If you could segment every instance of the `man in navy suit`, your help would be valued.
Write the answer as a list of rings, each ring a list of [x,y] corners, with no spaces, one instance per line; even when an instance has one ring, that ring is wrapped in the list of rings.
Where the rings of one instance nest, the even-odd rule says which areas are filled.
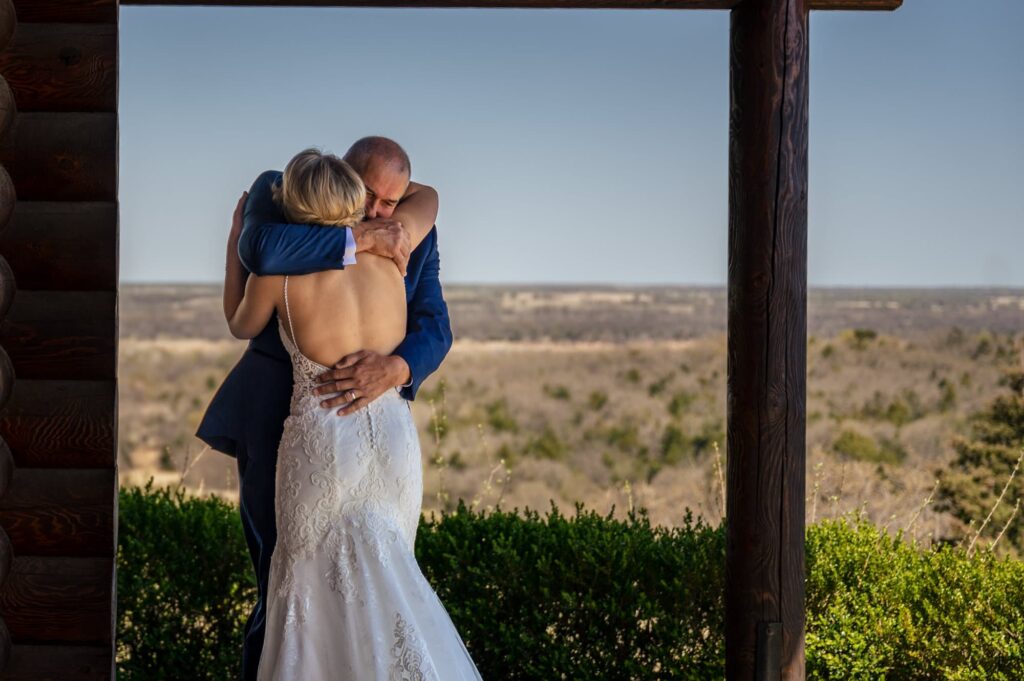
[[[367,251],[393,258],[405,277],[408,311],[407,336],[390,356],[363,350],[347,356],[319,377],[317,393],[324,396],[323,408],[336,408],[341,416],[361,408],[387,390],[399,387],[402,396],[411,401],[424,379],[438,368],[451,346],[452,336],[447,308],[440,285],[436,227],[437,195],[431,188],[411,182],[409,158],[398,144],[383,137],[367,137],[355,142],[343,158],[361,175],[367,188],[366,221],[349,229],[288,224],[271,194],[282,173],[267,170],[254,181],[247,198],[237,252],[246,269],[258,275],[300,274],[357,265],[357,252]],[[239,502],[245,535],[257,577],[258,601],[246,623],[242,657],[242,679],[248,681],[255,679],[264,638],[266,594],[271,556],[276,542],[274,495],[277,450],[290,406],[292,379],[291,359],[280,340],[276,314],[260,334],[253,340],[214,396],[196,434],[213,448],[235,457],[239,474]],[[412,252],[410,233],[417,237],[426,234]]]

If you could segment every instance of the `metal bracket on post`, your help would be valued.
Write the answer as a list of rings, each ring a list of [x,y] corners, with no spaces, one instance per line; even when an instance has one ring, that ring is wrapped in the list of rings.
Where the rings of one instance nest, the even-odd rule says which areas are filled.
[[[782,634],[782,623],[760,621],[758,625],[755,670],[755,681],[781,681]]]

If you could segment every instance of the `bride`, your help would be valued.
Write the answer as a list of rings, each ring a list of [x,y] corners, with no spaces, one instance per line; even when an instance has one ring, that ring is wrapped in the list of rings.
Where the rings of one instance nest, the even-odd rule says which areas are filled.
[[[396,680],[456,681],[481,677],[448,613],[418,566],[414,553],[423,489],[421,451],[409,405],[394,388],[346,417],[320,406],[316,378],[344,355],[365,348],[389,355],[406,336],[406,309],[404,279],[393,260],[361,252],[358,266],[295,276],[250,276],[228,326],[237,338],[254,338],[278,311],[279,333],[292,361],[294,383],[290,411],[278,451],[275,490],[275,508],[278,539],[271,559],[265,641],[257,672],[259,681]],[[341,158],[308,148],[288,163],[274,196],[291,222],[348,227],[361,220],[366,191],[358,174]]]

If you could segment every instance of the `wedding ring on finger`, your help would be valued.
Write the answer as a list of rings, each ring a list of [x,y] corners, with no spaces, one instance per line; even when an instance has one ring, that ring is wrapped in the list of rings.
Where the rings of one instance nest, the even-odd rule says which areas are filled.
[[[356,397],[356,393],[355,390],[349,390],[347,393],[348,398],[350,403],[355,401]]]

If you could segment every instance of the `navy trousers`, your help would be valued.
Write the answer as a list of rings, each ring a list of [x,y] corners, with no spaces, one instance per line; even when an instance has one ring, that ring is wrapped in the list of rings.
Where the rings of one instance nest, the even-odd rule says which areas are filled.
[[[251,452],[246,444],[240,444],[236,453],[239,481],[239,504],[244,533],[257,579],[258,599],[246,622],[242,653],[242,681],[255,681],[264,640],[267,596],[271,558],[276,541],[276,529],[274,505],[274,491],[276,463],[276,445],[273,452],[274,457],[269,457],[265,447],[256,446]]]
[[[212,400],[197,435],[215,449],[235,456],[239,479],[239,506],[242,524],[258,587],[258,599],[246,623],[242,651],[242,681],[255,681],[264,640],[268,583],[271,559],[277,539],[274,502],[277,452],[290,406],[292,387],[292,371],[290,362],[250,347],[243,355]]]

